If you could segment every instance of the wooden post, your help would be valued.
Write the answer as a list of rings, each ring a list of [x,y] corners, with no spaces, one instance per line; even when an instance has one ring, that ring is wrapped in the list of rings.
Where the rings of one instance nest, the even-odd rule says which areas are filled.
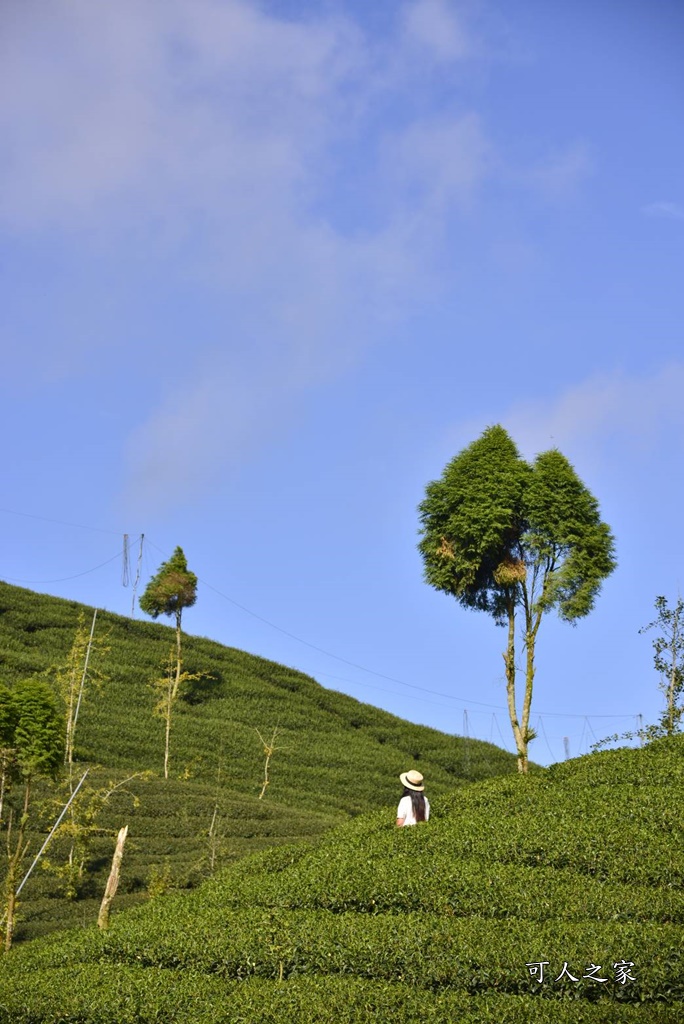
[[[128,825],[120,829],[118,836],[109,877],[101,905],[98,917],[98,927],[103,930],[108,927],[110,906],[118,888],[119,874],[123,852],[124,845],[128,831]]]

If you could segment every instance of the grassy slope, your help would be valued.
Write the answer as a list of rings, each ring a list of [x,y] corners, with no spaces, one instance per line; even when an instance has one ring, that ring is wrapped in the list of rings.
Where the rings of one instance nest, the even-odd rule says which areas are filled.
[[[684,736],[639,750],[610,751],[566,763],[529,778],[506,777],[479,783],[434,800],[435,815],[428,825],[397,831],[382,812],[369,813],[330,832],[314,847],[304,843],[267,851],[230,866],[194,892],[167,896],[117,917],[107,935],[92,930],[40,941],[8,954],[0,984],[0,1021],[16,1024],[68,1021],[90,1024],[160,1021],[194,1024],[282,1021],[395,1022],[550,1024],[622,1022],[670,1024],[684,1020],[684,809]],[[615,983],[613,963],[633,960],[634,983]],[[529,978],[527,961],[550,961],[542,988]],[[580,977],[590,964],[600,965],[606,984]],[[579,981],[555,982],[565,961]]]
[[[186,669],[211,677],[197,683],[174,717],[171,747],[171,779],[163,781],[163,723],[152,715],[155,698],[148,681],[158,673],[174,636],[168,626],[99,613],[97,635],[107,635],[110,652],[96,663],[109,679],[100,690],[86,693],[76,735],[77,771],[92,763],[88,786],[107,788],[143,770],[155,774],[134,779],[111,796],[98,822],[104,831],[91,839],[88,874],[79,885],[79,900],[55,899],[56,878],[38,870],[25,888],[16,937],[18,941],[58,926],[95,921],[118,827],[129,822],[130,830],[117,905],[126,906],[143,898],[151,878],[182,887],[194,884],[208,873],[210,822],[218,804],[218,863],[224,864],[260,848],[321,834],[324,830],[370,808],[385,807],[390,819],[398,796],[398,772],[415,766],[426,774],[433,799],[459,783],[512,771],[514,758],[491,744],[462,740],[410,723],[323,687],[302,673],[199,637],[185,638]],[[0,583],[0,679],[7,684],[61,663],[72,643],[81,606]],[[263,773],[263,754],[255,729],[267,736],[277,724],[280,730],[266,799],[257,800]],[[59,793],[53,793],[41,824],[43,828],[57,816]],[[55,843],[49,855],[56,864],[64,861],[65,841]],[[85,794],[78,814],[82,815],[89,797]],[[86,608],[88,625],[93,611]]]

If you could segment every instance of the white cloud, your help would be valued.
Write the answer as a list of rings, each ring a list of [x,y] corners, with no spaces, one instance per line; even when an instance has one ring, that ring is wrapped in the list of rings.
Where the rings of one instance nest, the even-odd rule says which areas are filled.
[[[387,141],[385,155],[388,170],[387,177],[399,185],[399,190],[414,209],[430,211],[430,217],[437,221],[451,206],[462,207],[468,204],[478,186],[482,184],[489,170],[491,147],[479,118],[471,113],[460,117],[446,116],[413,122],[399,134]]]
[[[443,0],[417,0],[405,8],[404,17],[404,29],[407,39],[424,48],[438,60],[454,61],[468,56],[472,49],[472,42],[466,30],[462,14],[451,4]]]
[[[7,0],[0,37],[0,129],[6,156],[0,167],[0,224],[17,236],[58,238],[83,260],[93,247],[102,246],[124,292],[137,266],[170,267],[172,280],[197,286],[196,302],[207,294],[227,326],[223,340],[210,350],[199,329],[191,347],[185,339],[150,338],[151,362],[162,362],[169,387],[132,434],[126,450],[129,503],[164,503],[168,487],[210,478],[281,424],[307,389],[348,369],[378,334],[378,328],[434,286],[441,244],[497,164],[486,126],[474,111],[454,106],[426,119],[420,97],[420,70],[455,63],[475,51],[458,8],[442,0],[418,0],[402,9],[393,38],[370,42],[351,21],[325,13],[298,20],[282,18],[247,0],[118,0],[113,4],[88,0]],[[80,342],[61,340],[61,346],[88,346],[82,358],[63,358],[50,336],[30,342],[63,367],[97,364],[98,353],[129,352],[139,366],[140,333],[124,329],[93,330],[77,279],[60,312],[78,321]],[[572,149],[539,173],[549,189],[562,190],[583,171],[581,153]],[[342,212],[337,198],[352,178],[361,209]],[[377,103],[392,103],[392,117],[379,121]],[[27,348],[26,359],[43,366],[46,360]],[[364,215],[364,204],[374,212],[373,227]],[[108,299],[108,281],[97,282]]]
[[[671,202],[660,201],[645,205],[642,209],[642,213],[654,217],[677,220],[684,220],[684,207],[678,204]]]
[[[169,0],[164,4],[121,0],[115,5],[93,4],[84,0],[56,3],[47,10],[30,1],[10,19],[2,50],[3,84],[0,117],[8,157],[0,195],[0,217],[13,226],[73,223],[74,218],[120,212],[116,199],[135,201],[149,214],[178,217],[209,209],[215,213],[264,189],[281,197],[304,179],[308,162],[325,143],[344,83],[348,83],[360,49],[349,30],[335,22],[302,26],[269,18],[242,0]]]
[[[684,440],[684,406],[681,401],[684,385],[684,363],[671,363],[650,376],[635,377],[619,373],[594,376],[552,398],[518,403],[503,413],[491,417],[491,422],[500,422],[510,433],[525,456],[530,457],[543,450],[558,447],[571,458],[581,457],[585,460],[600,461],[617,441],[625,450],[637,455],[648,454],[661,444],[665,432]]]

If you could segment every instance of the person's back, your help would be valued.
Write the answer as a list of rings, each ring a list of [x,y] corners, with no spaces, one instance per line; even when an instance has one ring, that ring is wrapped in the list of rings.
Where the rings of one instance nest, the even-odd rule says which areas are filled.
[[[397,817],[396,824],[398,828],[428,821],[430,812],[430,807],[428,799],[424,794],[424,787],[423,776],[418,771],[412,771],[400,774],[400,779],[405,787],[397,809]]]

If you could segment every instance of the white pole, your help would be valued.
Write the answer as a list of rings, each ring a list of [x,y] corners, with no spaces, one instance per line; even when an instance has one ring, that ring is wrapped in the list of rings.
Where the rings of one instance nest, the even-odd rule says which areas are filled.
[[[37,863],[47,846],[49,842],[79,790],[90,769],[88,768],[85,772],[62,811],[26,874],[18,887],[16,891],[16,896],[18,896]]]

